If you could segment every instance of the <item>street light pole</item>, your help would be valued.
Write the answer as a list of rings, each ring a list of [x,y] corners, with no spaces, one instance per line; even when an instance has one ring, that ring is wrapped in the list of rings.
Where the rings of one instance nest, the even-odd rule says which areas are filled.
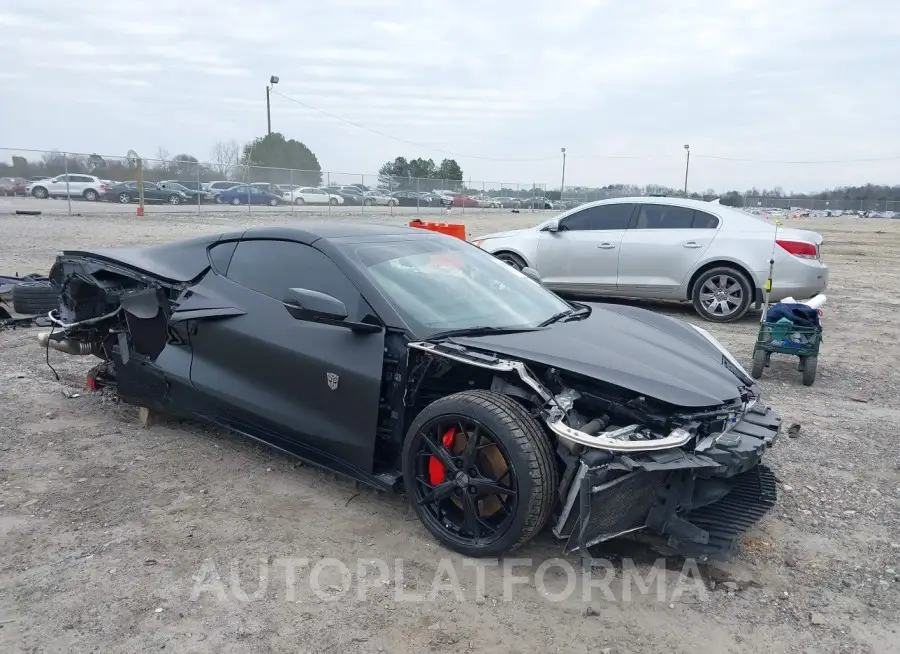
[[[687,198],[688,196],[688,176],[689,172],[690,152],[690,148],[689,144],[685,144],[684,148],[686,152],[685,178],[684,187],[684,197]]]
[[[279,82],[279,77],[272,75],[274,76],[270,76],[269,85],[266,86],[266,94],[267,116],[267,135],[271,135],[272,131],[271,126],[270,97],[271,86],[273,86]]]
[[[566,148],[562,146],[561,150],[562,156],[562,169],[561,182],[560,197],[560,201],[562,201],[563,197],[564,190],[565,176],[566,152]]]

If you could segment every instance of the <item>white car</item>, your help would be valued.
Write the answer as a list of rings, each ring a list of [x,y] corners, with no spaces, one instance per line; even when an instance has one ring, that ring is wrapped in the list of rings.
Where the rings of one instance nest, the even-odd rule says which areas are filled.
[[[777,301],[787,297],[808,298],[826,289],[829,271],[820,258],[821,235],[815,232],[778,226],[774,223],[719,204],[668,197],[634,197],[596,201],[577,207],[528,229],[491,234],[475,239],[473,243],[520,270],[529,267],[535,269],[548,289],[582,296],[642,298],[691,302],[700,316],[713,322],[730,322],[740,319],[753,304],[760,306],[769,272],[769,262],[774,252],[774,275],[770,300]]]
[[[70,173],[30,183],[26,187],[26,193],[40,199],[55,197],[80,197],[89,201],[98,201],[110,189],[104,182],[97,177],[88,175]]]
[[[363,194],[363,205],[368,206],[378,205],[381,206],[395,206],[399,204],[398,199],[382,192],[383,191],[368,191]]]
[[[491,197],[487,195],[479,195],[471,197],[477,204],[478,208],[502,208],[502,203],[497,199]]]
[[[286,201],[291,202],[297,205],[309,204],[314,205],[339,205],[344,203],[344,198],[338,195],[329,192],[324,189],[311,187],[301,187],[292,191],[285,192],[282,197]]]

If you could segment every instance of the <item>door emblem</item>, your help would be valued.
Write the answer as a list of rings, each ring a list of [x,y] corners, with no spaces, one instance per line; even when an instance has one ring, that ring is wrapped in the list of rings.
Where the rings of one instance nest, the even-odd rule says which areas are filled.
[[[327,383],[329,388],[333,391],[337,390],[339,383],[339,377],[336,373],[327,372],[326,377]]]

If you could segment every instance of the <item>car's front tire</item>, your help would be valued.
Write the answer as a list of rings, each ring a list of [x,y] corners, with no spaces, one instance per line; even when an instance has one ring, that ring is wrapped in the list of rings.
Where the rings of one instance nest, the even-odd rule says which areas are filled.
[[[299,197],[298,197],[294,200],[294,204],[298,206],[306,204],[303,198]]]
[[[495,254],[496,258],[517,270],[521,271],[523,269],[527,266],[526,262],[519,256],[510,252],[499,252]]]
[[[486,390],[470,390],[444,397],[427,406],[415,419],[408,432],[403,450],[403,469],[405,490],[417,515],[431,534],[448,548],[470,557],[496,557],[522,546],[544,527],[557,499],[558,472],[550,441],[540,424],[523,406],[508,396]]]
[[[331,206],[335,206],[338,204],[338,200],[335,198],[330,198],[329,203]]]
[[[43,187],[40,186],[33,188],[32,193],[33,197],[40,199],[45,199],[49,197],[49,193],[47,189]]]
[[[175,194],[172,194],[168,196],[168,202],[173,205],[179,205],[181,200],[179,196]]]
[[[703,272],[694,283],[691,295],[692,303],[695,310],[705,320],[722,323],[733,322],[743,317],[749,309],[752,301],[752,287],[745,275],[733,267],[719,266]]]

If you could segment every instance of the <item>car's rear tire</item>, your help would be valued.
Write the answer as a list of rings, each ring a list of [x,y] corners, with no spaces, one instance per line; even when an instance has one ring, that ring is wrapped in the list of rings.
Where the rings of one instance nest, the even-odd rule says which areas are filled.
[[[329,200],[329,204],[332,206],[336,206],[338,204],[338,200],[335,198],[330,198]]]
[[[130,194],[126,192],[122,192],[117,196],[120,203],[126,204],[130,202],[132,198],[131,198]]]
[[[498,259],[509,265],[515,269],[520,271],[527,266],[526,262],[519,256],[510,252],[499,252],[494,255]]]
[[[45,199],[49,197],[49,192],[45,187],[39,186],[33,188],[32,192],[32,196],[38,199]]]
[[[363,201],[363,205],[366,206],[371,206],[375,203],[374,202],[371,198],[368,198]]]
[[[98,200],[99,196],[98,192],[93,189],[88,189],[84,191],[83,196],[84,200],[93,202]]]
[[[305,204],[305,200],[301,197],[297,197],[294,201],[294,204],[298,206],[303,205]]]
[[[14,310],[18,313],[26,315],[45,315],[50,311],[59,308],[60,294],[60,288],[49,281],[38,281],[34,282],[24,282],[14,285],[12,289],[12,300]]]
[[[274,207],[279,205],[279,200],[276,198],[271,198],[268,203],[270,207]]]
[[[486,390],[470,390],[443,397],[429,405],[416,417],[407,434],[402,457],[405,490],[415,512],[431,534],[446,547],[470,557],[496,557],[523,545],[545,526],[557,498],[558,470],[549,438],[537,420],[520,404],[508,396]]]
[[[214,202],[218,204],[223,204],[223,202],[222,198],[218,195],[216,195],[214,199]]]
[[[691,292],[692,303],[696,312],[707,321],[723,323],[733,322],[742,318],[751,307],[753,289],[745,274],[735,268],[727,266],[717,266],[704,272],[696,279]]]
[[[241,204],[241,200],[240,198],[236,196],[237,197],[232,198],[231,203],[232,205],[237,206]]]

